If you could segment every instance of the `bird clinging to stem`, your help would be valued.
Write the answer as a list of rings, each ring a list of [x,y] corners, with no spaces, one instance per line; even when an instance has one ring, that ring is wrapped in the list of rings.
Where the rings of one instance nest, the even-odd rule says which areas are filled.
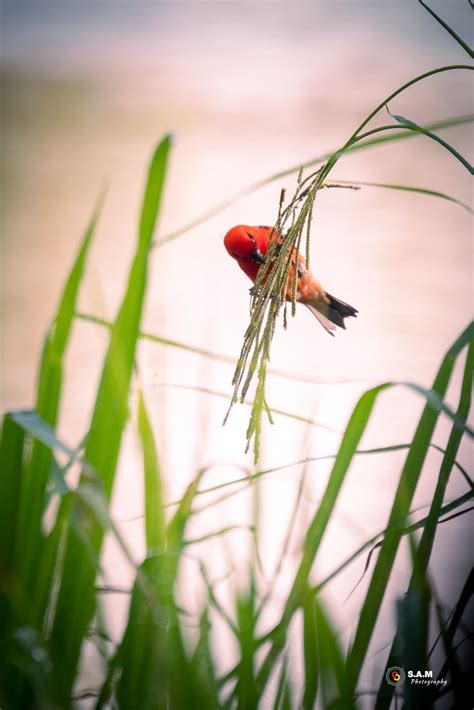
[[[292,251],[285,296],[287,301],[291,301],[293,295],[295,271],[296,271],[296,283],[295,300],[308,307],[328,333],[333,335],[336,330],[336,326],[345,329],[344,318],[354,316],[359,312],[355,308],[326,292],[307,266],[304,258],[294,247]],[[278,236],[278,244],[282,244],[282,239],[278,232],[273,227],[265,226],[257,226],[237,225],[229,230],[225,236],[224,241],[225,248],[249,278],[255,283],[260,269],[265,262],[265,257],[270,246]],[[271,270],[270,266],[267,270],[267,277]]]

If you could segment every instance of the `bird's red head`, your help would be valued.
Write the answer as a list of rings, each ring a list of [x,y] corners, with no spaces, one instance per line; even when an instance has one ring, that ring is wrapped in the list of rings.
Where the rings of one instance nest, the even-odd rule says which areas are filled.
[[[262,233],[262,228],[255,227],[244,225],[239,225],[230,229],[227,233],[224,239],[224,245],[229,254],[238,261],[251,262],[258,264],[262,263],[266,248],[266,239]]]

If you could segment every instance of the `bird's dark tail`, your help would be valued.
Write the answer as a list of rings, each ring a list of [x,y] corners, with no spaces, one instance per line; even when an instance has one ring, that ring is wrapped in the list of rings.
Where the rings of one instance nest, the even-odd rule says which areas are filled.
[[[334,297],[326,292],[326,295],[330,301],[326,315],[333,323],[342,328],[345,328],[344,319],[347,317],[357,317],[358,310],[346,303]]]
[[[326,295],[329,300],[329,304],[322,304],[318,302],[317,304],[306,304],[322,325],[331,335],[334,335],[335,326],[345,329],[344,319],[347,317],[356,317],[358,312],[355,308],[344,302],[334,297],[326,292]]]

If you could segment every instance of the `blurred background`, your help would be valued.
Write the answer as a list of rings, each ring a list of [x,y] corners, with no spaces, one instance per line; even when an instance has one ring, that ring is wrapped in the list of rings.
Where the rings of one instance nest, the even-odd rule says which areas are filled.
[[[297,175],[286,177],[240,199],[199,226],[160,246],[160,240],[251,183],[340,147],[371,110],[401,84],[434,67],[465,62],[464,53],[417,2],[403,1],[187,2],[2,2],[2,94],[1,227],[2,405],[6,408],[31,407],[41,345],[68,269],[99,194],[106,186],[107,196],[82,289],[82,311],[108,319],[114,318],[135,244],[137,219],[147,163],[157,140],[170,130],[175,138],[148,288],[144,331],[237,358],[248,319],[249,283],[222,247],[223,236],[233,224],[273,224],[281,188],[293,191]],[[293,464],[259,482],[261,589],[272,588],[274,601],[261,629],[265,632],[278,617],[301,547],[302,535],[324,489],[332,462],[307,465],[304,497],[280,579],[272,581],[303,469],[301,459],[335,453],[354,403],[367,386],[389,380],[412,381],[429,388],[444,353],[472,316],[471,216],[457,204],[425,196],[368,187],[358,190],[327,190],[318,194],[311,245],[312,268],[328,291],[359,308],[359,317],[331,339],[304,308],[275,334],[271,367],[304,378],[299,382],[272,374],[267,385],[269,405],[316,422],[317,426],[278,415],[264,430],[260,470]],[[232,365],[143,341],[138,369],[152,417],[169,502],[177,500],[201,467],[209,466],[205,487],[234,480],[253,468],[252,455],[244,453],[249,407],[237,405],[223,429],[231,391]],[[353,466],[312,575],[315,582],[333,570],[352,550],[385,526],[404,457],[403,453],[360,458]],[[468,203],[471,193],[466,170],[435,142],[417,138],[343,157],[331,178],[391,183],[438,189]],[[78,321],[69,353],[59,435],[75,447],[86,432],[108,332],[96,325]],[[225,605],[231,588],[245,584],[246,568],[255,550],[247,529],[193,547],[182,569],[182,604],[195,616],[205,599],[196,564],[204,556]],[[438,75],[411,88],[390,105],[392,111],[422,124],[472,112],[470,73],[459,71]],[[142,477],[133,409],[113,499],[113,514],[139,560],[143,555]],[[424,401],[400,387],[381,395],[363,443],[364,448],[410,442]],[[462,518],[439,528],[431,573],[441,600],[450,605],[469,566],[468,523]],[[346,646],[351,639],[369,575],[346,603],[346,597],[363,571],[362,558],[327,587],[324,596]],[[406,547],[402,548],[364,677],[366,687],[376,686],[386,660],[380,649],[392,638],[396,599],[404,592],[411,569]],[[194,517],[192,538],[230,524],[248,526],[253,516],[252,495],[245,491]],[[126,589],[133,575],[110,540],[104,550],[109,583]],[[468,2],[431,3],[462,36],[472,24]],[[432,451],[415,498],[415,508],[429,505],[441,455]],[[216,618],[214,637],[220,671],[231,667],[235,643]],[[129,598],[120,594],[108,596],[107,612],[113,635],[122,629]],[[472,130],[468,124],[442,134],[463,154],[472,146]],[[461,477],[450,482],[448,500],[466,491]],[[447,400],[455,407],[461,377],[457,371]],[[434,439],[444,446],[449,425],[442,421]],[[297,680],[301,663],[296,644],[290,659]],[[93,684],[94,663],[84,670],[83,687]],[[473,453],[463,447],[458,460],[468,468]],[[384,114],[374,124],[391,123]]]

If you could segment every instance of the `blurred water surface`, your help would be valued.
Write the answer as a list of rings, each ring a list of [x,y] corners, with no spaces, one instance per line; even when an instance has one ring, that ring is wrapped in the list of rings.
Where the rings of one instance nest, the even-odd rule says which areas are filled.
[[[404,82],[437,66],[466,62],[462,51],[416,2],[332,2],[3,3],[2,301],[2,399],[5,407],[31,407],[41,342],[70,264],[98,194],[106,184],[109,190],[81,296],[82,310],[111,319],[116,312],[134,245],[137,218],[146,165],[155,142],[168,130],[176,135],[157,240],[250,183],[340,146],[375,105]],[[312,384],[270,377],[269,404],[319,421],[334,432],[278,417],[274,426],[265,426],[261,467],[268,468],[335,451],[353,405],[367,384],[390,380],[413,381],[429,388],[444,352],[466,324],[472,312],[470,217],[462,208],[442,200],[367,187],[359,191],[327,189],[317,199],[312,244],[312,267],[329,291],[359,308],[360,316],[332,340],[303,308],[275,338],[271,366],[308,377]],[[234,223],[271,224],[275,220],[281,187],[294,187],[295,175],[251,194],[154,252],[143,330],[237,357],[248,318],[248,282],[223,250],[222,237]],[[251,456],[243,453],[249,408],[238,406],[222,429],[227,400],[191,389],[196,386],[230,394],[231,366],[145,342],[140,345],[140,372],[152,417],[170,501],[177,499],[202,465],[216,464],[205,480],[210,485],[240,477],[240,467],[252,468]],[[386,522],[404,453],[358,460],[351,470],[313,572],[315,582]],[[433,142],[418,138],[343,158],[332,178],[416,185],[471,199],[465,168]],[[60,431],[67,443],[78,444],[86,430],[107,335],[96,326],[78,321],[69,355]],[[183,568],[183,603],[195,615],[204,599],[195,561],[205,556],[212,579],[234,571],[219,588],[225,605],[253,553],[249,533],[238,531],[194,548]],[[297,466],[260,480],[262,587],[270,582],[303,469]],[[471,112],[469,73],[460,71],[433,77],[397,98],[390,109],[421,123]],[[113,511],[138,558],[143,553],[141,468],[133,414],[114,495]],[[423,402],[404,390],[392,390],[380,397],[363,446],[380,446],[411,440]],[[464,550],[469,525],[461,520],[439,528],[432,571],[440,598],[449,604],[470,562]],[[308,465],[305,500],[265,625],[275,620],[291,580],[302,535],[324,489],[331,464]],[[366,582],[343,604],[362,569],[362,561],[337,578],[325,595],[345,643],[349,643]],[[190,538],[231,523],[250,523],[253,502],[246,492],[195,517]],[[395,599],[404,591],[411,566],[403,548],[373,644],[374,654],[391,637]],[[131,573],[110,540],[105,551],[109,581],[123,586],[131,582]],[[428,505],[441,458],[429,454],[414,506]],[[455,29],[463,33],[469,21],[468,4],[438,3]],[[232,664],[232,642],[216,619],[219,668]],[[128,600],[111,598],[107,611],[115,634],[119,634]],[[469,149],[472,130],[464,125],[444,134],[462,153]],[[383,653],[368,662],[362,684],[369,686],[386,661]],[[448,499],[465,492],[462,480],[451,480]],[[443,445],[449,425],[441,421],[434,439]],[[455,406],[460,379],[457,371],[449,401]],[[468,467],[473,453],[462,448],[458,460]],[[296,678],[300,673],[297,653],[293,657]]]

